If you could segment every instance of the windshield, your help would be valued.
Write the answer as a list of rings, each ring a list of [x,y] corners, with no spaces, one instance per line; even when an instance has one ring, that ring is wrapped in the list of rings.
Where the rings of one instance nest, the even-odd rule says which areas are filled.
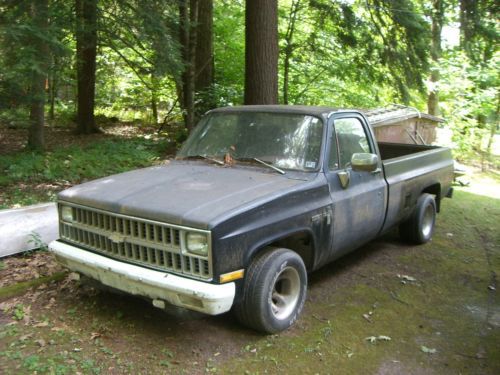
[[[239,112],[237,113],[213,113],[203,118],[177,155],[178,158],[194,157],[199,156],[226,159],[229,154],[230,159],[251,160],[256,158],[280,168],[305,171],[309,171],[318,169],[323,128],[322,120],[313,116],[287,113],[248,112]]]

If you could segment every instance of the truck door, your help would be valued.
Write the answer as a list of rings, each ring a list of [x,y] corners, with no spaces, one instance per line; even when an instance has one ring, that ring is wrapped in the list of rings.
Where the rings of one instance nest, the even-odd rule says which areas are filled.
[[[381,168],[381,160],[379,160],[379,166],[375,172],[361,172],[353,171],[350,165],[352,154],[357,153],[371,153],[378,154],[378,150],[371,132],[366,123],[360,115],[347,113],[336,116],[330,129],[330,144],[327,177],[333,204],[333,222],[334,228],[330,254],[335,258],[351,250],[376,237],[382,227],[385,218],[387,187]]]

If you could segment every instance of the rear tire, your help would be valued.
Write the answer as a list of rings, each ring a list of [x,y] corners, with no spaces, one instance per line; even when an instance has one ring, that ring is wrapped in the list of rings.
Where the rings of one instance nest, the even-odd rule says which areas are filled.
[[[291,250],[280,248],[271,248],[258,256],[249,267],[245,279],[243,296],[240,302],[236,304],[234,310],[239,321],[246,326],[265,333],[275,333],[285,330],[295,322],[302,311],[306,297],[307,283],[307,275],[305,266],[300,256]]]
[[[403,239],[415,244],[423,244],[431,240],[434,231],[436,216],[436,205],[434,197],[430,194],[424,193],[419,197],[414,211],[407,220],[400,224],[399,229],[400,235]]]

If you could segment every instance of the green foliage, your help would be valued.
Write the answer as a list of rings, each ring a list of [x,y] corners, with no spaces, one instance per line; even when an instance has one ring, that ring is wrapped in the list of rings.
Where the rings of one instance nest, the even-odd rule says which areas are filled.
[[[25,316],[24,307],[22,304],[17,304],[14,309],[13,312],[13,318],[17,320],[22,320],[24,317]]]
[[[279,0],[280,65],[279,70],[280,88],[284,92],[285,58],[289,61],[287,100],[291,104],[328,105],[336,107],[353,107],[372,108],[395,102],[405,102],[425,112],[427,99],[425,85],[429,70],[430,35],[432,2],[411,0]],[[170,125],[181,121],[182,115],[178,100],[184,68],[179,39],[179,1],[99,0],[96,97],[96,115],[139,123],[164,123]],[[483,158],[490,153],[499,109],[498,76],[499,72],[497,6],[493,0],[470,1],[444,2],[444,26],[461,29],[461,45],[455,47],[445,46],[440,63],[432,66],[442,74],[438,85],[440,107],[452,130],[457,154],[461,159]],[[32,46],[41,39],[49,45],[49,68],[47,72],[47,110],[51,105],[56,118],[45,121],[52,126],[74,126],[76,107],[75,15],[74,2],[49,2],[49,26],[42,32],[34,23],[31,15],[33,2],[0,0],[0,126],[15,128],[29,127],[30,75],[43,67]],[[142,155],[134,162],[130,160],[138,155],[110,143],[107,154],[99,145],[86,156],[72,149],[45,155],[24,153],[13,158],[0,156],[0,187],[27,179],[31,181],[79,181],[141,165]],[[208,107],[242,104],[244,95],[245,45],[245,0],[214,0],[214,16],[213,23],[215,83],[210,89],[196,94],[198,113]],[[186,131],[177,129],[170,134],[178,143],[187,137]],[[29,204],[35,198],[18,191],[17,201]],[[99,167],[99,157],[91,158],[102,151],[110,161],[103,167]],[[293,9],[297,10],[292,34],[290,30]],[[106,126],[107,120],[100,116],[98,126]],[[153,101],[159,117],[153,118]]]
[[[4,178],[0,183],[5,185],[22,181],[40,182],[49,181],[70,181],[77,182],[86,179],[92,179],[111,174],[123,172],[131,169],[149,165],[158,158],[160,149],[166,144],[143,139],[137,138],[124,141],[109,140],[93,144],[84,149],[77,146],[56,149],[55,151],[46,153],[26,152],[10,156],[0,156],[0,168],[4,173]]]
[[[35,249],[38,249],[43,251],[47,251],[48,249],[47,243],[44,242],[41,237],[39,233],[34,231],[29,234],[29,239],[27,243],[32,245]]]
[[[84,181],[151,165],[164,155],[169,146],[168,141],[148,139],[138,138],[119,140],[105,140],[83,147],[76,146],[62,147],[48,153],[22,152],[12,155],[0,156],[0,188],[2,192],[0,204],[0,208],[6,208],[16,205],[26,205],[55,200],[57,191],[61,190],[69,185],[80,183]]]
[[[244,54],[245,48],[245,31],[244,27],[245,23],[244,4],[243,0],[220,0],[215,2],[214,9],[214,45],[215,67],[215,84],[213,96],[217,102],[218,106],[235,105],[243,103],[243,96],[245,60]]]
[[[500,53],[496,53],[488,62],[478,66],[461,51],[449,51],[443,59],[441,64],[442,78],[440,85],[442,111],[453,133],[454,148],[457,159],[463,161],[480,160],[487,151],[487,145],[490,140],[498,131],[497,127],[498,121],[498,105],[500,98],[498,89],[499,85]],[[500,161],[491,160],[497,169],[500,165]]]
[[[63,3],[50,7],[48,17],[50,22],[47,28],[40,29],[33,17],[33,3],[27,0],[19,1],[0,0],[0,7],[2,14],[0,21],[0,48],[2,52],[0,56],[0,66],[5,67],[0,75],[0,110],[7,108],[14,108],[20,105],[25,105],[29,103],[30,95],[29,87],[31,76],[34,72],[48,73],[44,69],[45,63],[41,61],[34,46],[40,39],[48,45],[51,55],[45,57],[49,60],[50,56],[65,56],[69,51],[63,41],[67,32],[62,27],[63,22],[68,27],[66,16],[70,10],[69,4]]]

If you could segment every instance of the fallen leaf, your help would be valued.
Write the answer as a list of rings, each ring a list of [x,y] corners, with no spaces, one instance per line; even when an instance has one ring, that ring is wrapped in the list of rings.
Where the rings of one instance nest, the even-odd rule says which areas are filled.
[[[391,339],[391,337],[383,335],[378,335],[380,336],[370,336],[365,338],[365,340],[371,342],[369,343],[374,343],[378,341],[390,341]]]
[[[93,332],[91,335],[90,340],[93,340],[97,338],[101,337],[101,334],[97,332]]]
[[[364,314],[362,315],[364,319],[371,323],[372,323],[372,321],[369,314]]]
[[[37,340],[35,342],[41,347],[45,347],[46,345],[46,341],[42,339]]]
[[[406,275],[399,275],[398,273],[398,276],[401,280],[413,282],[413,281],[417,281],[418,280],[414,278],[414,277]]]
[[[434,354],[438,351],[434,348],[429,348],[423,345],[421,347],[421,351],[425,353],[432,354]]]
[[[33,327],[38,327],[36,328],[43,327],[47,327],[49,325],[48,321],[43,321],[45,322],[41,322],[33,325]]]

